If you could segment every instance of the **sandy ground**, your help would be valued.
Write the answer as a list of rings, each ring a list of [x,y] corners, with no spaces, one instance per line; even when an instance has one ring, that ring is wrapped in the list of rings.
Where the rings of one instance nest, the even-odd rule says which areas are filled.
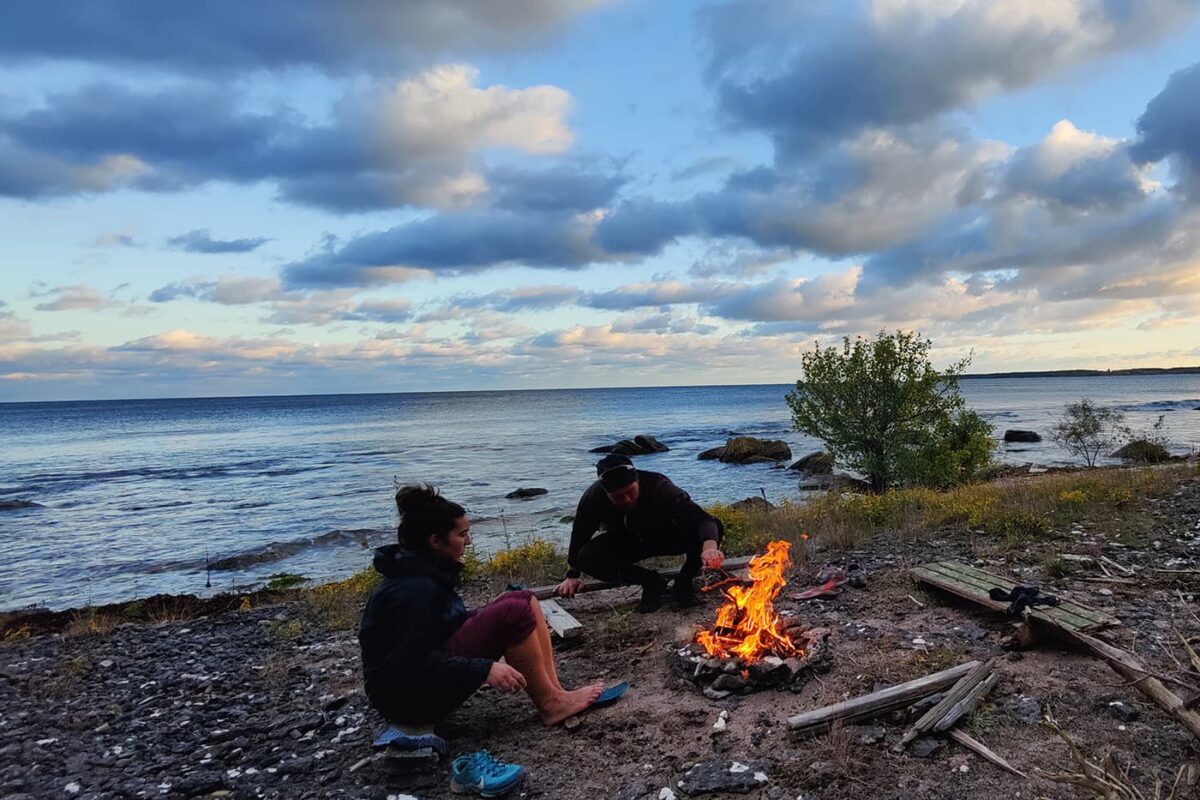
[[[1138,570],[1136,584],[1084,582],[1097,568],[1046,585],[1116,614],[1125,624],[1106,637],[1166,675],[1197,684],[1174,660],[1188,660],[1175,632],[1200,637],[1200,618],[1192,592],[1200,588],[1200,574],[1152,572],[1152,567],[1200,570],[1200,479],[1190,478],[1171,497],[1140,501],[1121,518],[1085,520],[1045,542],[1015,549],[967,536],[910,542],[881,536],[857,553],[837,554],[867,567],[869,585],[820,602],[779,602],[809,623],[832,628],[833,668],[795,693],[771,690],[712,702],[670,672],[666,656],[696,625],[710,622],[720,597],[708,595],[700,608],[635,615],[632,590],[601,592],[564,603],[588,629],[580,644],[559,653],[563,683],[629,680],[633,686],[621,703],[584,715],[572,730],[543,728],[526,698],[481,691],[441,727],[454,755],[482,748],[527,766],[531,777],[516,797],[575,799],[684,797],[677,782],[697,762],[736,761],[765,772],[767,780],[747,794],[712,794],[708,797],[799,798],[1073,798],[1087,793],[1038,778],[1022,781],[948,741],[924,757],[889,750],[905,729],[902,721],[883,719],[803,740],[787,732],[787,716],[974,659],[999,655],[1000,683],[966,728],[1021,770],[1068,769],[1067,747],[1037,721],[1048,712],[1094,757],[1113,750],[1147,793],[1156,775],[1171,782],[1178,767],[1200,762],[1200,743],[1099,660],[1046,642],[1021,653],[1000,649],[1005,617],[917,587],[906,572],[911,563],[932,558],[960,558],[1016,579],[1040,581],[1047,558],[1061,552],[1107,557]],[[418,770],[385,759],[361,764],[381,723],[358,691],[358,647],[351,633],[322,631],[303,624],[302,608],[295,602],[151,626],[135,625],[97,636],[34,635],[0,642],[0,795],[8,798],[213,796],[236,797],[449,798],[445,764]],[[1182,787],[1176,797],[1200,797],[1200,786]],[[712,730],[721,711],[729,712],[725,732]]]

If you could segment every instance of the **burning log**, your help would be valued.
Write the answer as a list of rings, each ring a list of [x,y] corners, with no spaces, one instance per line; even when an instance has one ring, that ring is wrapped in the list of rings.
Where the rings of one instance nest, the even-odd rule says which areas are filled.
[[[671,666],[677,673],[701,687],[707,697],[714,699],[760,688],[789,686],[798,691],[811,673],[828,669],[828,629],[805,630],[794,621],[787,620],[774,608],[774,601],[787,582],[784,576],[790,562],[788,541],[768,543],[766,552],[751,559],[747,581],[724,581],[711,588],[722,590],[726,600],[718,609],[713,625],[697,633],[692,642],[675,651],[670,658]]]

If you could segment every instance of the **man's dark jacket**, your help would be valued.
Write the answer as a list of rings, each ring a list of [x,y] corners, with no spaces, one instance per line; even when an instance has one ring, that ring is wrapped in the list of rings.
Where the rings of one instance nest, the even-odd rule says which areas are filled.
[[[576,510],[568,553],[568,563],[574,569],[579,552],[599,529],[631,539],[631,545],[654,550],[656,545],[683,540],[696,542],[697,548],[705,538],[717,538],[717,521],[690,498],[689,494],[661,473],[638,470],[639,496],[636,508],[631,511],[621,510],[609,499],[605,488],[598,479],[582,495]]]
[[[445,654],[443,645],[468,617],[466,607],[455,589],[459,565],[442,566],[430,556],[405,551],[397,544],[376,549],[373,566],[383,577],[368,600],[359,628],[366,696],[389,722],[417,724],[438,721],[464,702],[485,681],[493,662],[487,659],[463,658]]]

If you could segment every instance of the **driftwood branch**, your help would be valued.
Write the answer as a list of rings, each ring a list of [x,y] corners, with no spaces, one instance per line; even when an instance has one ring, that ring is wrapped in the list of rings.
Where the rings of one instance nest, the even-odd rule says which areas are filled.
[[[1028,780],[1029,776],[1012,766],[1009,762],[986,746],[963,731],[955,729],[949,731],[950,738],[992,763],[1013,774]]]
[[[997,677],[995,673],[996,659],[992,658],[985,662],[981,663],[961,678],[946,694],[943,699],[931,708],[906,731],[899,742],[893,748],[893,752],[902,752],[911,741],[926,733],[947,730],[973,708],[977,705],[981,697],[995,684]]]
[[[854,722],[872,718],[909,705],[916,701],[954,685],[966,675],[980,666],[980,661],[970,661],[952,668],[872,693],[793,716],[788,719],[788,728],[797,733],[817,733],[825,730],[835,722]]]

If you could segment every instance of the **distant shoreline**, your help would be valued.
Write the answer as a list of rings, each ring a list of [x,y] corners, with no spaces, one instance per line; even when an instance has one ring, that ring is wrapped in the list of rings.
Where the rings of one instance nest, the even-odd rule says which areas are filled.
[[[1058,377],[1138,376],[1178,374],[1200,374],[1200,366],[1156,368],[1149,367],[1105,370],[1074,369],[1064,370],[1030,371],[964,374],[960,378],[982,379],[1003,378]]]
[[[273,400],[297,398],[340,397],[362,397],[392,395],[463,395],[495,393],[597,391],[657,389],[688,389],[775,386],[793,386],[790,382],[777,383],[725,384],[685,384],[599,387],[555,387],[437,390],[398,392],[356,392],[293,394],[180,396],[39,400],[0,400],[0,406],[61,405],[88,403],[122,403],[218,400]],[[1103,370],[1083,369],[1045,370],[962,374],[961,379],[986,379],[1007,378],[1190,375],[1200,374],[1200,365],[1183,367],[1159,368],[1150,367]]]

